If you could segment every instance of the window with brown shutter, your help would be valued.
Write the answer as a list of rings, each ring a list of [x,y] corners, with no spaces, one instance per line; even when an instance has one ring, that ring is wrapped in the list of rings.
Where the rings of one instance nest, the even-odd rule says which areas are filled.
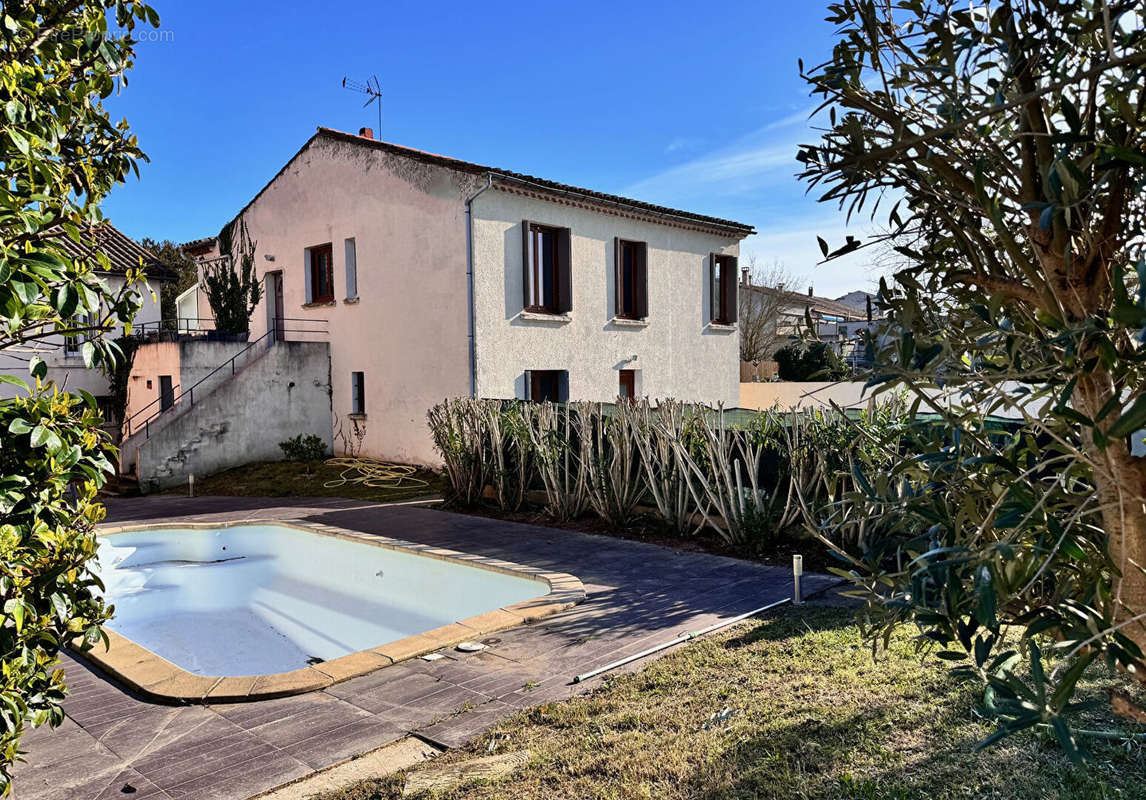
[[[566,402],[568,397],[568,372],[563,370],[527,370],[525,374],[525,391],[527,400],[533,402]]]
[[[647,317],[647,243],[624,240],[615,237],[615,316],[624,319],[643,319]]]
[[[738,260],[735,256],[712,253],[710,257],[709,276],[710,317],[711,323],[730,325],[737,322],[737,264]]]
[[[311,294],[308,302],[334,302],[334,292],[332,245],[329,243],[309,248],[310,282]]]
[[[527,312],[557,314],[571,311],[571,230],[523,221],[523,309]]]

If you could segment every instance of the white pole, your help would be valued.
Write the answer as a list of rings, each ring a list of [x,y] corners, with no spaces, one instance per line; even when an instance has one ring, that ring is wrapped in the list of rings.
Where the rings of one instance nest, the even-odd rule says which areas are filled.
[[[674,639],[654,646],[635,654],[590,671],[577,675],[573,678],[572,683],[577,684],[596,676],[673,646],[690,640],[738,622],[789,602],[790,598],[783,599],[719,622],[695,632],[686,632]]]
[[[188,481],[189,497],[194,497],[195,495],[194,490],[195,478],[193,473],[188,475]]]
[[[802,555],[793,554],[793,592],[792,599],[793,605],[802,605],[801,583],[801,579],[803,571],[803,562]]]

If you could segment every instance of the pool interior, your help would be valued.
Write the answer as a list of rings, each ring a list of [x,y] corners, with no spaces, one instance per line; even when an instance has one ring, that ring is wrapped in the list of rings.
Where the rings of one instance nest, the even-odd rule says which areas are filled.
[[[243,676],[285,672],[392,642],[489,611],[546,595],[550,586],[538,580],[274,524],[261,524],[216,528],[177,528],[130,531],[101,536],[98,570],[105,584],[105,599],[116,606],[110,628],[190,673],[203,676],[218,675]]]

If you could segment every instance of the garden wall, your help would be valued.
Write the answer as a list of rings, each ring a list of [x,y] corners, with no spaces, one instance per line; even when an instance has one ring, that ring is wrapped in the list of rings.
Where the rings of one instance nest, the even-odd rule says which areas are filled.
[[[299,434],[315,434],[324,440],[329,451],[332,446],[332,430],[329,344],[324,342],[279,342],[201,399],[197,390],[195,402],[138,445],[136,460],[137,474],[142,491],[154,491],[185,483],[189,474],[204,476],[253,461],[279,459],[282,455],[277,443]]]

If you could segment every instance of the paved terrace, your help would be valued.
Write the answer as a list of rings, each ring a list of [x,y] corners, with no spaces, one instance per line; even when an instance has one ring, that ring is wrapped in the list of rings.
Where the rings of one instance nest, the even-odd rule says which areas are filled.
[[[152,800],[240,800],[413,734],[440,747],[458,747],[515,711],[593,689],[602,678],[572,686],[573,676],[708,625],[790,595],[791,570],[628,541],[409,506],[388,506],[337,499],[288,499],[151,497],[108,501],[108,522],[299,520],[322,523],[572,573],[584,581],[588,600],[568,612],[497,634],[486,651],[471,655],[449,650],[445,659],[431,662],[415,659],[308,694],[274,700],[209,706],[166,706],[138,699],[75,659],[64,658],[71,694],[64,705],[68,717],[62,728],[31,731],[24,741],[29,761],[15,771],[16,800]],[[827,587],[833,579],[806,575],[806,595]]]

